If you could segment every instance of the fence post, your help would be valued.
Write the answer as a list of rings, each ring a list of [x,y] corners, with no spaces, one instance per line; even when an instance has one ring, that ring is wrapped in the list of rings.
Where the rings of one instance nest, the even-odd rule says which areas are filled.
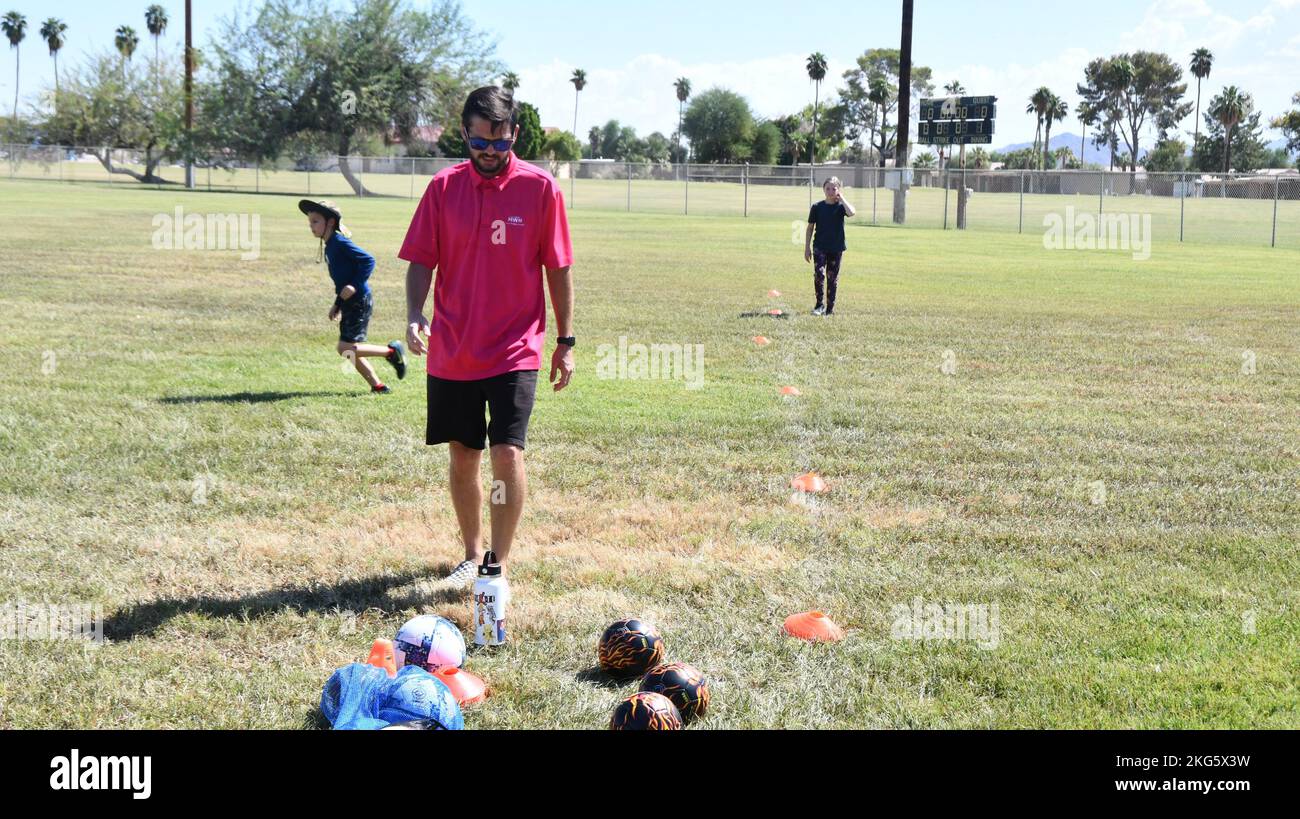
[[[63,163],[65,150],[64,150],[63,146],[59,146],[58,161],[59,177],[59,181],[63,182]]]
[[[1179,239],[1180,243],[1184,241],[1185,217],[1186,184],[1186,172],[1180,175],[1180,235]]]
[[[877,187],[879,179],[877,170],[873,167],[872,176],[872,224],[875,225],[877,221],[877,211],[876,207],[877,197]]]
[[[307,194],[310,198],[311,192],[311,164],[310,160],[307,164],[306,175],[307,182],[306,185],[307,190]]]
[[[261,160],[259,159],[256,166],[255,171],[255,193],[260,193],[260,168]]]
[[[576,195],[576,181],[577,171],[575,168],[575,163],[571,160],[568,164],[570,173],[571,188],[569,206],[571,209],[575,207]]]
[[[211,163],[209,163],[207,169],[207,188],[208,192],[211,192]]]
[[[949,177],[946,165],[942,170],[942,183],[944,191],[943,229],[946,231],[948,226],[949,192]]]
[[[685,163],[684,168],[684,178],[685,182],[684,189],[684,215],[689,215],[689,163]]]
[[[1106,172],[1104,168],[1101,172],[1101,182],[1099,188],[1099,216],[1103,214],[1104,210],[1104,197],[1106,185]]]
[[[809,204],[811,207],[813,200],[813,192],[815,180],[814,177],[814,167],[810,161],[810,166],[808,182]]]
[[[742,180],[744,188],[744,205],[743,216],[747,219],[748,213],[748,181],[749,163],[746,162],[742,170]]]
[[[631,212],[632,175],[631,164],[630,162],[625,162],[625,166],[627,179],[627,212]]]
[[[409,157],[410,163],[410,184],[409,199],[414,200],[414,169],[415,157]]]
[[[1280,190],[1280,176],[1275,176],[1275,185],[1274,202],[1272,232],[1271,247],[1276,247],[1277,220],[1278,208],[1278,202]]]
[[[1025,177],[1025,173],[1023,169],[1020,175],[1019,206],[1019,222],[1018,233],[1023,234],[1023,224]]]

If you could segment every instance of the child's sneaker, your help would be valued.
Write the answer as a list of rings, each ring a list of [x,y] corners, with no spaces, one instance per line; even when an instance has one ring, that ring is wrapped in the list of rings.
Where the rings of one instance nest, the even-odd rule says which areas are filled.
[[[392,392],[391,388],[381,383],[372,386],[372,393],[377,394],[387,394]]]
[[[817,305],[812,311],[812,315],[822,316],[826,314],[825,308],[821,305]]]
[[[391,351],[385,358],[394,368],[397,376],[400,380],[404,379],[406,372],[406,367],[403,342],[398,341],[393,341],[387,345]]]

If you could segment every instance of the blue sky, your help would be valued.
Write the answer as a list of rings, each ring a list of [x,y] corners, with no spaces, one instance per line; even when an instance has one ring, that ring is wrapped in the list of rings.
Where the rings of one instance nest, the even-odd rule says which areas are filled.
[[[802,64],[812,50],[826,53],[831,67],[822,95],[833,91],[841,73],[868,47],[897,47],[900,3],[896,0],[832,4],[753,2],[738,5],[661,0],[652,3],[604,4],[565,1],[548,3],[500,1],[465,5],[467,14],[497,39],[499,58],[523,78],[519,96],[539,106],[544,124],[572,129],[574,92],[567,80],[574,66],[586,69],[590,83],[580,98],[578,133],[614,117],[645,134],[655,130],[668,134],[676,127],[677,106],[670,83],[678,76],[689,76],[697,92],[718,84],[745,94],[758,116],[778,116],[811,102],[812,90]],[[932,66],[938,85],[959,78],[971,93],[996,95],[1002,100],[995,146],[1032,139],[1035,121],[1021,113],[1031,90],[1045,83],[1074,106],[1074,88],[1088,59],[1140,47],[1165,51],[1184,63],[1193,47],[1208,46],[1218,57],[1204,99],[1231,82],[1252,93],[1266,118],[1282,111],[1300,87],[1300,0],[1095,0],[1086,4],[1044,4],[1018,0],[980,4],[950,0],[917,1],[914,46],[916,63]],[[141,51],[153,50],[142,20],[148,2],[110,3],[73,0],[0,0],[0,10],[16,9],[28,17],[29,35],[23,46],[22,99],[33,102],[38,88],[52,84],[52,64],[37,32],[46,16],[59,16],[69,24],[63,65],[79,60],[84,53],[110,48],[117,25],[132,24],[142,36]],[[219,18],[247,5],[247,0],[194,0],[196,45],[206,43]],[[0,107],[9,108],[14,90],[13,51],[5,47],[0,58]],[[162,2],[172,21],[162,46],[178,49],[183,37],[183,1]],[[1057,132],[1078,131],[1077,121],[1067,120]]]

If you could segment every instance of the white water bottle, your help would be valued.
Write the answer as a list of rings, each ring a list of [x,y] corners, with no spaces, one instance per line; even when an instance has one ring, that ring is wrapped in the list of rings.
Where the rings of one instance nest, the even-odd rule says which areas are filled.
[[[510,596],[509,587],[494,552],[488,551],[478,569],[478,576],[473,587],[473,607],[474,643],[480,646],[497,646],[506,643],[506,609]]]

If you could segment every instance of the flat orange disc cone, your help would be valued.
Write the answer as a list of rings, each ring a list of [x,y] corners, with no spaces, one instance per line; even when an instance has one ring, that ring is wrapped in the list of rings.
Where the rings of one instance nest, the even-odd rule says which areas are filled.
[[[827,491],[827,487],[825,481],[814,472],[810,472],[792,479],[791,486],[798,491],[810,493],[818,493]]]
[[[367,662],[369,664],[385,669],[389,677],[395,677],[397,672],[395,660],[393,644],[390,640],[379,638],[374,641]]]
[[[752,338],[753,343],[759,346],[764,346],[770,343],[769,339],[763,336],[756,336]]]
[[[781,388],[781,394],[788,396],[799,396],[803,393],[796,387],[792,386],[786,386]]]
[[[781,296],[780,291],[773,289],[768,291],[768,298],[777,298]]]
[[[777,316],[783,315],[783,311],[779,309],[772,309],[768,311],[768,315]]]
[[[814,642],[834,642],[844,639],[845,635],[844,631],[821,611],[811,611],[791,615],[784,621],[783,630],[786,634],[801,639]]]
[[[448,686],[460,705],[464,705],[483,701],[487,696],[486,686],[482,679],[471,673],[455,667],[442,667],[433,675]]]

